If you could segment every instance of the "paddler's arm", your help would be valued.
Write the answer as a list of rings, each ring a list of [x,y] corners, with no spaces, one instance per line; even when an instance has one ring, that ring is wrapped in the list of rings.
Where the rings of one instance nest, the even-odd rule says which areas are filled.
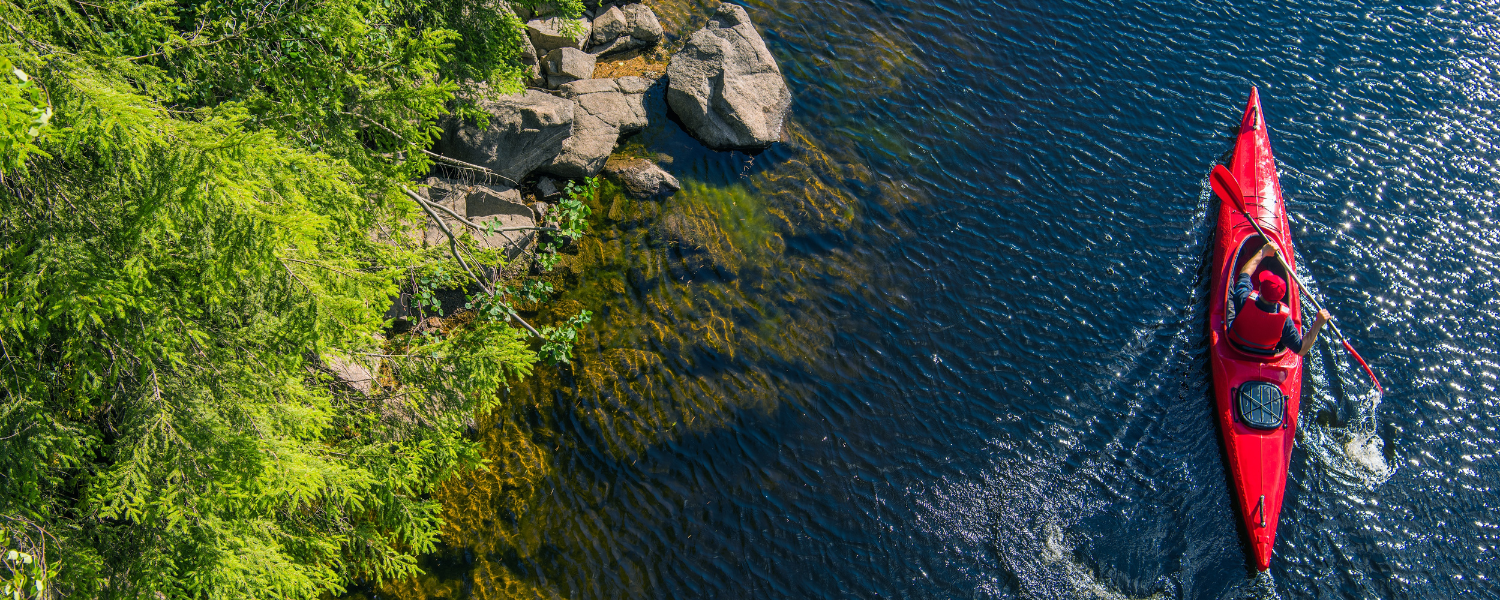
[[[1232,305],[1237,309],[1243,305],[1253,288],[1251,281],[1251,276],[1265,257],[1275,254],[1275,247],[1267,243],[1249,259],[1239,273],[1231,292]],[[1295,346],[1286,346],[1290,348]]]
[[[1320,310],[1317,314],[1315,320],[1307,334],[1303,338],[1301,346],[1297,353],[1300,356],[1305,357],[1313,347],[1320,331],[1324,324],[1328,322],[1331,318],[1330,313],[1326,310]],[[1291,327],[1290,319],[1286,326]]]
[[[1239,273],[1241,275],[1251,275],[1258,267],[1263,259],[1276,255],[1277,252],[1276,247],[1267,242],[1256,254],[1249,259]]]

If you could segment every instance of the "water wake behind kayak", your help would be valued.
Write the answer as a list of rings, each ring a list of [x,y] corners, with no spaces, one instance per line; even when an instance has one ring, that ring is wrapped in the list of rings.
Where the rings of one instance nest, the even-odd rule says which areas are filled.
[[[1124,600],[1134,598],[1098,572],[1076,549],[1082,537],[1069,531],[1082,519],[1108,509],[1108,502],[1099,497],[1088,476],[1062,476],[1060,465],[1037,462],[1000,461],[973,480],[949,482],[922,494],[924,528],[945,540],[950,552],[974,566],[976,597],[1000,598],[1011,597],[1010,589],[1019,588],[1025,597]],[[1152,586],[1158,590],[1139,598],[1155,600],[1172,597],[1171,576],[1165,576]]]

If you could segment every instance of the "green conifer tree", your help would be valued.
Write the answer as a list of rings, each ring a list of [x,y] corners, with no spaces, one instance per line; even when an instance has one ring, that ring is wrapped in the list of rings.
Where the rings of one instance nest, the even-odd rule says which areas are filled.
[[[441,514],[428,494],[434,483],[480,460],[462,431],[476,411],[494,406],[504,385],[528,374],[537,359],[535,340],[511,325],[514,312],[498,297],[467,328],[385,341],[383,313],[410,274],[462,285],[463,253],[488,264],[502,259],[461,235],[453,247],[425,248],[409,241],[424,212],[403,186],[430,170],[436,118],[451,109],[481,119],[461,90],[516,91],[525,71],[519,59],[523,26],[501,0],[0,0],[0,529],[6,549],[35,560],[2,564],[23,595],[87,598],[316,598],[359,581],[406,576],[416,570],[414,556],[433,549]],[[383,364],[384,382],[368,395],[332,383],[325,365],[339,360]],[[583,7],[576,0],[560,3],[563,14],[579,15]]]

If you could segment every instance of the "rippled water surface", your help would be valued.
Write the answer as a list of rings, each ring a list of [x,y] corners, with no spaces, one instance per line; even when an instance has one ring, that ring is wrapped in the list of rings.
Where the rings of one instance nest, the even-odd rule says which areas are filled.
[[[1204,178],[1228,149],[1250,86],[1259,86],[1303,267],[1358,348],[1378,369],[1388,393],[1376,407],[1364,375],[1333,346],[1310,355],[1303,414],[1269,585],[1283,597],[1376,598],[1494,597],[1500,518],[1496,513],[1497,270],[1496,198],[1500,97],[1500,2],[1256,2],[872,0],[753,0],[746,5],[786,74],[795,98],[788,141],[758,155],[706,152],[657,107],[652,128],[627,142],[631,152],[660,159],[687,184],[663,202],[631,202],[611,192],[596,203],[596,231],[558,271],[566,292],[555,314],[596,310],[574,368],[539,375],[513,391],[513,407],[481,421],[493,469],[447,486],[450,549],[425,561],[431,575],[388,594],[409,597],[722,598],[1221,598],[1272,593],[1253,584],[1209,408],[1204,267],[1214,210]],[[679,35],[705,21],[713,2],[660,1],[657,8]]]

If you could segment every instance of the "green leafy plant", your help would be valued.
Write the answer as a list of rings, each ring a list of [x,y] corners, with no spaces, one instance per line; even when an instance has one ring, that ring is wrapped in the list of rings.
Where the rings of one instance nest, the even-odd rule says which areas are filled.
[[[546,326],[541,329],[541,336],[544,341],[539,351],[540,356],[550,363],[561,363],[570,364],[573,345],[577,338],[579,328],[590,322],[592,313],[586,309],[569,318],[564,325],[560,327]]]
[[[45,563],[32,553],[24,551],[16,542],[25,542],[25,539],[12,538],[9,530],[0,527],[0,552],[4,553],[0,558],[0,596],[10,600],[18,600],[47,597],[49,576]]]
[[[569,181],[565,184],[563,197],[550,211],[558,230],[543,237],[543,241],[538,244],[536,259],[544,271],[550,271],[556,264],[559,259],[557,253],[560,249],[587,232],[588,217],[593,213],[584,200],[593,197],[598,191],[600,184],[597,177],[590,177],[581,184]]]
[[[585,198],[592,198],[598,191],[600,183],[597,177],[592,177],[579,184],[569,180],[565,185],[563,198],[555,207],[558,225],[562,231],[560,235],[568,239],[574,239],[583,235],[587,232],[588,223],[587,219],[591,214],[591,210],[585,202]]]
[[[527,303],[534,304],[542,301],[548,298],[554,291],[551,283],[546,281],[533,280],[526,282],[518,287],[512,287],[508,291],[511,295]]]
[[[441,311],[441,302],[437,296],[437,291],[446,285],[452,285],[443,268],[439,267],[433,274],[417,276],[412,294],[414,307],[423,310],[431,310],[436,313]]]

